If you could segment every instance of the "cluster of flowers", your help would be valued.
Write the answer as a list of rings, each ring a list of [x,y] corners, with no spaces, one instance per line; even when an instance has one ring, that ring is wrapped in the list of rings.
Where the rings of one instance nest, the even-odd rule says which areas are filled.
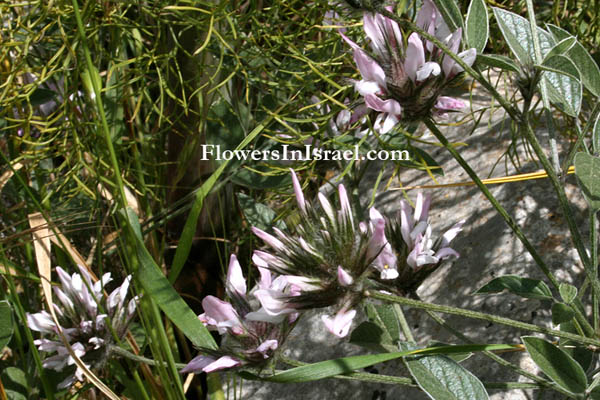
[[[71,276],[60,267],[56,269],[61,285],[53,287],[54,293],[60,304],[54,303],[54,309],[63,332],[75,354],[81,359],[88,368],[99,370],[104,366],[110,355],[110,347],[114,342],[114,336],[123,337],[136,310],[137,296],[126,302],[127,294],[131,277],[127,277],[124,282],[106,297],[103,289],[112,279],[110,273],[105,273],[99,281],[92,283],[91,276],[85,268],[79,266],[80,274],[74,272]],[[33,341],[40,351],[56,354],[42,360],[45,368],[61,371],[69,366],[75,371],[57,386],[61,388],[67,388],[77,380],[83,381],[83,371],[74,365],[75,361],[64,344],[58,336],[58,327],[47,310],[32,314],[27,314],[27,322],[30,329],[49,335],[52,339],[44,338]]]
[[[423,38],[416,31],[409,35],[405,49],[402,32],[396,22],[380,14],[365,13],[363,19],[364,30],[370,41],[371,52],[366,51],[340,31],[341,36],[353,48],[353,56],[362,78],[354,83],[355,89],[363,98],[366,107],[379,113],[374,126],[379,133],[388,133],[401,119],[416,120],[432,115],[443,115],[447,112],[462,109],[466,105],[460,100],[440,95],[450,82],[464,69],[431,42]],[[462,32],[461,28],[451,32],[439,11],[431,0],[425,0],[417,15],[416,25],[433,36],[449,48],[452,52],[457,53],[460,47]],[[475,62],[476,50],[472,48],[457,54],[469,67]],[[393,12],[392,8],[388,6],[387,11]]]
[[[334,313],[322,316],[323,325],[334,335],[344,338],[349,332],[356,312],[356,306],[363,300],[365,289],[375,288],[404,295],[418,286],[428,274],[440,266],[442,261],[459,255],[448,246],[461,228],[462,223],[457,224],[436,241],[432,240],[432,231],[428,221],[430,198],[419,193],[414,210],[406,201],[402,201],[398,218],[389,221],[375,208],[370,209],[368,222],[356,223],[345,185],[338,185],[339,208],[335,208],[325,195],[318,193],[318,204],[313,205],[305,200],[301,185],[295,173],[291,170],[293,186],[302,222],[289,233],[273,227],[273,235],[253,226],[252,232],[266,244],[266,250],[255,250],[252,259],[261,274],[256,287],[249,291],[235,254],[231,256],[226,282],[226,291],[232,301],[229,303],[208,295],[202,302],[205,313],[198,317],[203,323],[223,336],[221,348],[217,351],[208,351],[192,360],[182,372],[208,372],[243,365],[257,366],[271,361],[275,351],[280,347],[302,311],[311,309],[329,307]]]

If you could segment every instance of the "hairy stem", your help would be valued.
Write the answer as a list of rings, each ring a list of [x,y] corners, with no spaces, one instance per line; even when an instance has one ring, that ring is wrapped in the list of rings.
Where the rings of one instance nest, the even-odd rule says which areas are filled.
[[[385,301],[404,305],[421,309],[455,315],[463,316],[468,318],[482,320],[490,322],[513,327],[518,329],[550,335],[574,341],[583,344],[595,346],[600,346],[600,340],[551,329],[507,318],[470,310],[455,307],[433,304],[398,296],[383,293],[375,291],[365,291],[364,296]]]

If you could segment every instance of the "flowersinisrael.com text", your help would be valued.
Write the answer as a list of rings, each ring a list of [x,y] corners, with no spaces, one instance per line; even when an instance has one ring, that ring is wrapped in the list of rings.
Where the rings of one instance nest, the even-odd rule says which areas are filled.
[[[309,145],[305,145],[303,150],[295,148],[290,149],[288,145],[282,145],[282,149],[260,150],[221,150],[219,145],[203,144],[202,149],[201,160],[205,161],[208,160],[226,161],[234,159],[242,161],[243,160],[264,161],[262,160],[287,161],[316,160],[331,161],[373,160],[410,161],[410,154],[408,150],[370,150],[361,155],[357,144],[352,149],[340,150],[326,150]]]

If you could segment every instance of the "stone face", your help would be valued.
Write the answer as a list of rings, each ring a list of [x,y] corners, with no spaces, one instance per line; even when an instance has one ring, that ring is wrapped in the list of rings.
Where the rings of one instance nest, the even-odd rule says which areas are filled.
[[[451,244],[462,255],[457,261],[443,265],[423,283],[418,292],[422,300],[438,304],[457,306],[551,327],[551,317],[548,304],[510,294],[487,296],[472,296],[473,292],[495,277],[510,274],[544,280],[544,275],[506,224],[475,186],[429,189],[433,196],[430,218],[435,234],[440,234],[462,219],[466,219],[464,229]],[[519,225],[558,279],[579,286],[586,276],[570,241],[570,236],[550,182],[546,178],[489,186],[491,191]],[[510,121],[500,108],[493,113],[486,111],[479,127],[472,132],[473,122],[442,128],[450,141],[467,143],[458,150],[482,179],[540,170],[521,143],[511,148]],[[414,388],[334,379],[290,385],[244,381],[240,398],[256,400],[284,399],[428,399],[426,395]],[[301,321],[287,343],[289,357],[308,362],[366,353],[362,349],[334,337],[322,328],[319,312],[314,311]],[[440,314],[453,327],[477,343],[520,343],[520,336],[530,333],[498,325]],[[418,343],[424,345],[433,340],[449,343],[463,343],[420,310],[407,310],[406,315]],[[528,382],[525,378],[477,353],[462,364],[483,381],[494,382],[511,381]],[[415,143],[430,153],[444,168],[444,176],[437,179],[439,184],[469,181],[468,176],[445,149]],[[588,231],[586,204],[571,174],[567,179],[567,193],[585,238]],[[376,205],[381,212],[392,215],[398,211],[402,192],[389,190],[378,195]],[[431,178],[423,171],[403,170],[400,175],[402,186],[432,185]],[[364,204],[368,203],[374,182],[383,164],[371,161],[370,170],[363,180]],[[503,358],[532,373],[540,373],[527,355],[522,353],[507,353]],[[525,400],[531,398],[532,391],[489,391],[491,399]],[[410,376],[400,361],[375,366],[379,373],[401,376]],[[489,95],[475,90],[473,110],[489,106]],[[520,163],[520,172],[503,156],[510,147],[513,159]],[[543,146],[547,145],[547,132],[540,126],[538,137]],[[559,398],[551,392],[544,392],[544,399]],[[388,167],[381,183],[391,176],[392,170]],[[407,191],[411,199],[416,198],[416,191]],[[436,142],[429,133],[422,138]],[[395,178],[391,187],[400,186]]]

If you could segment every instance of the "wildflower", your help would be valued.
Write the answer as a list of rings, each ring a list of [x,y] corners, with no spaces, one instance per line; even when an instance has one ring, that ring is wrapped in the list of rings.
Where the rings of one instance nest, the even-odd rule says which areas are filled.
[[[402,293],[415,289],[427,276],[441,265],[442,261],[459,257],[458,253],[449,247],[450,243],[462,229],[463,220],[456,224],[439,238],[434,241],[431,226],[428,221],[431,198],[419,192],[414,210],[406,200],[402,200],[400,204],[399,220],[386,221],[386,234],[390,239],[390,247],[397,260],[396,266],[397,274],[393,282],[381,280],[384,285],[396,287]],[[371,224],[379,223],[383,217],[378,213],[371,213]]]
[[[270,298],[269,302],[261,301],[268,311],[268,305],[275,306],[273,311],[280,307],[289,307],[299,310],[326,307],[331,307],[334,316],[327,315],[322,318],[326,328],[336,335],[342,337],[347,335],[356,312],[353,308],[361,301],[364,288],[369,284],[368,279],[372,272],[371,263],[379,256],[381,247],[373,251],[375,246],[370,238],[371,230],[358,230],[345,186],[340,184],[338,188],[339,207],[334,206],[324,194],[318,193],[316,205],[306,200],[299,181],[294,171],[290,170],[296,199],[302,220],[292,232],[283,232],[274,228],[274,236],[257,228],[251,229],[270,248],[264,251],[254,251],[255,263],[280,275],[291,285],[291,296]]]
[[[388,133],[401,119],[417,120],[431,114],[442,115],[446,112],[460,109],[464,107],[463,101],[439,95],[447,85],[462,69],[454,60],[428,41],[423,39],[415,32],[409,35],[405,49],[402,33],[396,22],[380,14],[365,13],[363,19],[364,30],[370,40],[371,50],[370,55],[344,34],[340,33],[345,41],[352,47],[355,62],[361,74],[362,79],[355,82],[355,90],[361,94],[367,107],[380,113],[375,122],[375,129],[381,133]],[[431,0],[425,0],[417,16],[417,25],[436,36],[454,52],[458,52],[462,32],[460,28],[451,34],[441,15]],[[476,56],[475,48],[458,54],[467,65],[472,65]]]
[[[114,341],[108,322],[117,336],[122,337],[126,332],[129,324],[135,312],[137,297],[126,302],[131,276],[126,277],[124,282],[109,295],[105,297],[104,288],[112,279],[110,273],[105,273],[99,281],[92,283],[90,273],[79,265],[80,274],[76,273],[70,275],[58,266],[56,269],[61,285],[53,289],[58,302],[53,305],[62,330],[75,354],[80,358],[88,368],[99,370],[104,366],[110,355],[110,347]],[[60,371],[76,363],[62,341],[57,337],[58,328],[48,312],[42,311],[34,314],[27,314],[27,323],[30,329],[53,336],[52,340],[45,338],[35,340],[34,343],[40,351],[57,354],[44,359],[42,365],[46,368]],[[57,386],[65,389],[77,380],[83,381],[83,371],[76,366],[73,373]]]
[[[256,287],[249,291],[239,263],[235,255],[231,255],[225,287],[231,303],[212,296],[205,297],[202,302],[204,313],[198,317],[210,330],[217,330],[223,337],[221,348],[217,351],[202,349],[202,354],[191,360],[181,372],[210,372],[240,366],[259,366],[273,359],[275,352],[282,344],[297,318],[297,310],[284,303],[280,299],[292,296],[292,285],[284,276],[274,277],[269,270],[263,268],[264,262],[257,256],[253,257],[262,277]]]

